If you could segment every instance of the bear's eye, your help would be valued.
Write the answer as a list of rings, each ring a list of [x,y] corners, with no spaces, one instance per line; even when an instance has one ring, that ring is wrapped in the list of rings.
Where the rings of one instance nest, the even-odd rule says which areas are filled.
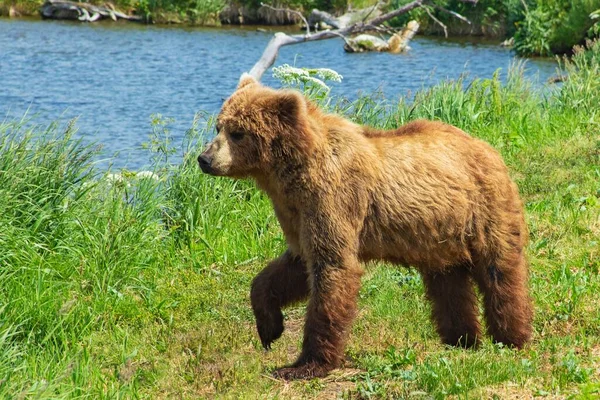
[[[231,133],[230,132],[230,137],[235,141],[239,141],[243,139],[244,135],[244,133],[243,132],[235,131]]]

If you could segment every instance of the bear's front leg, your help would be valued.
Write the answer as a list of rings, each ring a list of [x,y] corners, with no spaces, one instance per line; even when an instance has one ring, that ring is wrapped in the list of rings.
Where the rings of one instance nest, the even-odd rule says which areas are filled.
[[[311,295],[307,310],[302,352],[297,361],[290,366],[279,369],[272,374],[276,377],[287,380],[300,379],[307,379],[326,376],[329,371],[339,366],[343,358],[346,339],[356,312],[356,305],[362,272],[356,259],[333,262],[335,263],[318,261],[311,263]]]
[[[279,338],[284,330],[282,308],[292,303],[305,299],[308,294],[308,272],[306,266],[299,257],[287,250],[284,254],[269,263],[253,280],[251,288],[251,302],[261,343],[265,349],[269,349],[272,342]]]

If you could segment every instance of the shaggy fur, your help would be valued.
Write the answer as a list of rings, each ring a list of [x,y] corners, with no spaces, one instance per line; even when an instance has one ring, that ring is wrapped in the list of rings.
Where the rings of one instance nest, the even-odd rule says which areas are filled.
[[[218,135],[198,159],[203,171],[215,175],[253,178],[271,199],[288,244],[288,250],[264,269],[252,282],[251,300],[261,341],[266,349],[281,336],[283,329],[282,307],[309,298],[302,351],[295,364],[275,371],[274,376],[286,379],[321,377],[341,364],[346,338],[355,314],[362,270],[361,261],[382,260],[396,264],[414,266],[422,275],[437,330],[444,343],[467,347],[476,345],[481,336],[475,283],[482,292],[488,331],[495,341],[520,348],[530,339],[532,310],[527,288],[528,267],[524,252],[527,236],[522,204],[517,191],[499,154],[485,142],[471,137],[459,129],[439,122],[415,121],[392,131],[382,131],[360,126],[338,116],[325,114],[296,91],[268,89],[245,75],[234,94],[226,101],[218,118]]]

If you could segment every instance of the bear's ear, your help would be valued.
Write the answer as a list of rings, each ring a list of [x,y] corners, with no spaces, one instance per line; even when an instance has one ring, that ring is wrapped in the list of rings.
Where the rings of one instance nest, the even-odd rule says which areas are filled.
[[[280,120],[285,123],[291,125],[296,125],[300,121],[301,121],[307,112],[307,106],[305,97],[299,92],[292,90],[280,90],[275,96],[274,103],[274,107],[277,111]]]
[[[293,146],[303,154],[308,157],[312,152],[316,143],[316,138],[309,126],[309,121],[308,113],[309,105],[308,101],[300,92],[293,90],[277,90],[274,94],[267,99],[266,107],[271,113],[275,113],[276,117],[280,124],[279,129],[283,129],[282,138],[285,137],[284,143],[288,146]]]
[[[237,88],[237,90],[253,85],[257,85],[258,81],[248,73],[244,72],[241,76]]]

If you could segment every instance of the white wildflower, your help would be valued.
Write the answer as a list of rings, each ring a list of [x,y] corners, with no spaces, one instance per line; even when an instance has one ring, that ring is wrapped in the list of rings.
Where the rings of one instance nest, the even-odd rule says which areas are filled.
[[[331,69],[325,68],[319,68],[314,70],[317,76],[318,76],[324,80],[327,80],[337,82],[341,82],[343,78],[343,76],[335,71]]]
[[[342,82],[340,81],[344,78],[334,70],[327,68],[315,68],[313,69],[293,67],[287,64],[285,64],[279,67],[273,68],[273,77],[279,80],[285,85],[292,86],[296,85],[298,86],[302,84],[305,91],[312,91],[329,93],[330,89],[329,86],[324,82],[327,81]]]
[[[106,175],[106,180],[110,183],[122,183],[124,180],[123,176],[119,173],[110,173]]]
[[[108,184],[112,186],[120,187],[123,185],[126,187],[131,187],[131,184],[126,180],[126,176],[120,173],[108,173],[105,178]]]
[[[273,68],[273,76],[278,79],[288,79],[291,77],[296,79],[302,76],[309,76],[309,72],[305,69],[293,67],[287,64],[283,64],[282,66]]]
[[[136,178],[141,178],[139,179],[147,178],[152,179],[156,181],[159,181],[159,176],[154,173],[151,171],[140,171],[136,173]]]
[[[320,89],[324,90],[328,92],[330,89],[323,81],[317,78],[309,76],[310,77],[306,77],[303,81],[303,83],[310,83],[314,85]]]

